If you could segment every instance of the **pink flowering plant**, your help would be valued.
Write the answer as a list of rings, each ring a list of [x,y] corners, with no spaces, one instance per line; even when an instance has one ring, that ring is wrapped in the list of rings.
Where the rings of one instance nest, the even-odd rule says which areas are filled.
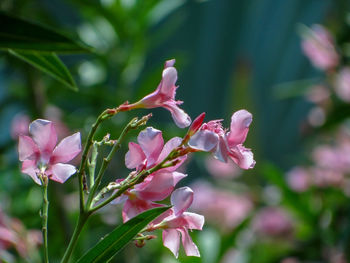
[[[72,177],[77,178],[79,187],[79,213],[75,229],[61,261],[62,263],[69,262],[83,228],[91,215],[107,205],[122,205],[122,213],[123,223],[87,252],[78,262],[107,262],[129,241],[134,240],[136,246],[141,247],[149,240],[155,238],[154,230],[162,230],[163,244],[178,258],[181,242],[187,256],[200,256],[199,249],[192,240],[189,231],[202,230],[204,223],[204,216],[187,211],[193,202],[195,193],[188,187],[175,188],[179,181],[188,176],[178,170],[192,152],[208,152],[221,162],[231,162],[243,169],[252,169],[255,164],[252,151],[243,146],[252,120],[252,115],[244,109],[232,114],[230,129],[223,128],[220,120],[213,120],[203,124],[205,113],[200,114],[191,124],[191,119],[187,113],[178,106],[183,102],[175,100],[177,72],[174,66],[175,60],[170,60],[165,63],[161,81],[156,90],[135,103],[126,102],[115,108],[103,110],[92,126],[82,147],[81,134],[78,132],[63,139],[58,143],[56,128],[53,122],[42,119],[35,120],[29,124],[29,133],[25,132],[19,135],[18,151],[19,159],[22,163],[22,173],[29,175],[43,190],[42,229],[44,252],[44,262],[49,262],[48,218],[48,186],[51,180],[63,184]],[[125,156],[125,166],[131,171],[126,177],[117,179],[105,184],[103,178],[107,168],[112,161],[112,157],[126,140],[127,134],[146,125],[152,114],[131,119],[121,132],[118,138],[113,138],[108,134],[101,139],[97,139],[96,132],[104,122],[122,112],[141,108],[150,109],[160,107],[169,111],[176,125],[181,128],[189,127],[184,137],[174,137],[164,143],[162,131],[152,127],[142,128],[137,137],[137,142],[132,141],[128,143],[128,150]],[[80,157],[80,166],[76,167],[68,162]],[[109,147],[109,152],[105,157],[100,150],[102,146]],[[170,206],[163,202],[170,197]],[[102,161],[98,162],[99,157]]]

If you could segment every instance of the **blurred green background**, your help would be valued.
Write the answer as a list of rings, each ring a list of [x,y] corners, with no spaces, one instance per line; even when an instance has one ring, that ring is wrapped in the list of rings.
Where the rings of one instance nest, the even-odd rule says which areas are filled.
[[[55,80],[5,52],[0,54],[0,188],[1,208],[10,215],[20,219],[27,228],[40,228],[39,210],[41,205],[41,192],[29,177],[20,174],[15,142],[10,135],[10,123],[17,113],[27,114],[31,119],[46,118],[63,121],[71,132],[80,130],[84,139],[91,124],[103,109],[117,106],[125,101],[134,102],[155,89],[160,81],[164,61],[175,57],[178,76],[177,99],[185,101],[182,107],[193,119],[202,112],[207,112],[206,120],[224,119],[225,127],[229,126],[230,116],[234,111],[244,108],[253,113],[254,119],[245,145],[253,150],[257,163],[255,169],[245,172],[233,189],[249,192],[255,204],[260,207],[264,201],[260,200],[266,186],[272,186],[283,195],[281,203],[287,207],[298,198],[301,204],[306,197],[284,189],[283,173],[295,165],[307,162],[307,155],[313,137],[321,131],[308,126],[306,122],[307,112],[313,106],[301,96],[283,96],[289,92],[290,85],[284,85],[297,80],[322,78],[323,73],[315,69],[302,53],[297,27],[301,24],[310,25],[316,23],[325,24],[344,41],[350,40],[350,29],[346,23],[350,2],[345,0],[186,0],[1,0],[0,9],[11,14],[52,27],[81,40],[95,49],[95,54],[59,55],[72,74],[79,88],[78,92],[71,91]],[[327,244],[339,246],[335,240],[338,232],[331,231],[321,237],[318,228],[312,229],[313,223],[320,219],[318,213],[305,222],[294,245],[263,245],[253,248],[233,262],[280,262],[284,258],[297,255],[304,262],[328,262],[320,251]],[[62,186],[55,183],[50,185],[50,211],[49,222],[50,254],[53,262],[58,262],[72,230],[77,206],[77,183],[75,177]],[[200,259],[180,257],[179,262],[223,262],[223,255],[231,248],[236,248],[249,237],[241,236],[237,239],[241,230],[246,228],[244,222],[235,231],[223,233],[209,224],[202,233],[193,233],[202,254]],[[111,229],[119,219],[119,208],[109,207],[93,218],[80,240],[76,258]],[[156,241],[151,241],[141,250],[130,244],[114,262],[178,262],[161,244],[160,236]],[[154,109],[150,125],[163,130],[166,139],[176,136],[182,136],[186,133],[174,125],[168,111],[161,109]],[[98,133],[102,137],[108,131],[115,138],[130,117],[146,115],[149,110],[139,110],[121,114],[107,123]],[[202,155],[189,164],[186,172],[190,175],[181,184],[188,184],[199,178],[214,181],[203,167]],[[126,143],[117,155],[109,172],[106,182],[125,175],[127,171],[123,166],[123,159],[127,148]],[[350,223],[345,225],[344,249],[350,236],[350,224]],[[346,197],[337,197],[338,193],[330,193],[336,197],[335,205],[346,203]],[[349,213],[349,208],[345,204],[342,213]],[[129,138],[135,141],[135,131]],[[299,215],[305,212],[300,208]],[[309,252],[304,251],[307,244]],[[246,188],[240,189],[241,183]]]

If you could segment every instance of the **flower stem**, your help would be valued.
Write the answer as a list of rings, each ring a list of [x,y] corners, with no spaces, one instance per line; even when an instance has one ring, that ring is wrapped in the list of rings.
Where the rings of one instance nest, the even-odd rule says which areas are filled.
[[[84,176],[85,172],[84,172],[87,159],[89,151],[93,142],[93,138],[99,126],[104,120],[113,116],[118,113],[118,109],[107,109],[100,114],[91,128],[83,151],[81,160],[78,172],[79,187],[80,205],[80,211],[81,215],[85,210],[84,191]]]
[[[48,243],[47,232],[48,212],[48,208],[49,204],[47,191],[48,185],[48,178],[46,177],[42,179],[43,191],[43,198],[42,217],[42,233],[43,237],[44,255],[44,262],[47,263],[49,262],[48,253]]]
[[[85,213],[79,214],[79,216],[78,221],[75,228],[69,244],[61,261],[61,263],[67,263],[69,260],[76,245],[81,232],[87,220],[91,214],[92,213],[87,213],[83,212]]]

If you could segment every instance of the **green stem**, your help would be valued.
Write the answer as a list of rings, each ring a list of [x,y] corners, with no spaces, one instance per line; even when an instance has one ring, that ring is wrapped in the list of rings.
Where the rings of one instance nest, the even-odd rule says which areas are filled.
[[[77,223],[74,231],[69,244],[61,261],[61,263],[67,263],[69,260],[76,245],[81,232],[87,220],[91,214],[92,213],[81,213],[83,214],[79,214],[78,222]]]
[[[98,145],[95,143],[93,143],[91,156],[91,160],[88,165],[89,169],[89,186],[91,189],[94,185],[95,181],[95,176],[96,162],[98,154]]]
[[[104,158],[95,182],[91,190],[90,191],[86,205],[87,209],[91,209],[92,202],[95,194],[101,182],[103,176],[112,158],[115,153],[121,146],[121,144],[125,137],[128,132],[132,129],[134,129],[143,124],[148,120],[149,116],[150,115],[147,115],[139,120],[136,118],[132,119],[125,127],[116,142],[113,146],[110,152],[106,158]]]
[[[48,178],[46,177],[42,179],[43,193],[43,199],[42,218],[42,233],[43,237],[44,255],[44,262],[47,263],[49,262],[48,253],[48,243],[47,232],[48,212],[48,208],[49,204],[47,191],[48,185]]]
[[[160,169],[168,167],[175,165],[176,164],[169,163],[171,164],[165,164],[169,159],[170,155],[171,157],[173,153],[172,151],[162,162],[152,168],[148,170],[144,170],[137,175],[129,181],[125,180],[125,183],[122,182],[120,187],[118,191],[110,196],[105,200],[99,204],[92,208],[90,208],[89,212],[93,213],[94,212],[108,204],[116,198],[120,196],[127,190],[135,185],[140,183],[149,175]]]
[[[96,120],[96,121],[92,126],[88,135],[88,137],[83,151],[81,160],[78,172],[79,190],[80,202],[80,213],[84,212],[85,211],[84,190],[84,185],[83,181],[85,165],[87,160],[88,154],[92,144],[93,144],[93,138],[99,125],[106,119],[118,113],[118,109],[114,109],[114,110],[107,109],[100,114]]]

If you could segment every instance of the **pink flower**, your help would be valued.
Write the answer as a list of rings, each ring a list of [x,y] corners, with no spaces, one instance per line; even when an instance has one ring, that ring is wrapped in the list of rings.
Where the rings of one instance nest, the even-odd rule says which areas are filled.
[[[252,119],[252,114],[245,110],[239,110],[232,115],[231,120],[230,131],[226,133],[222,126],[221,121],[223,120],[213,120],[203,124],[199,131],[191,138],[188,144],[192,148],[203,151],[209,151],[214,153],[214,157],[223,162],[227,162],[229,156],[237,165],[243,169],[249,169],[254,167],[255,163],[251,150],[244,147],[243,144],[246,138]]]
[[[153,202],[156,201],[160,201],[169,196],[178,182],[187,175],[175,171],[185,160],[187,155],[177,158],[178,162],[176,165],[158,170],[150,175],[141,183],[137,185],[132,189],[127,191],[120,197],[113,201],[116,203],[125,202],[123,209],[123,218],[124,222],[144,211],[154,207],[163,206]],[[150,169],[162,161],[168,156],[170,152],[181,144],[182,139],[178,137],[171,138],[164,146],[164,142],[161,131],[148,126],[146,129],[140,132],[137,139],[139,144],[131,142],[129,144],[129,150],[125,157],[125,164],[130,169],[136,168],[137,172],[145,169]]]
[[[76,168],[73,166],[65,163],[73,159],[81,150],[81,141],[79,132],[65,138],[56,146],[57,140],[57,136],[55,128],[51,121],[41,119],[37,119],[30,124],[29,131],[32,137],[21,135],[19,138],[19,144],[18,149],[19,155],[19,159],[23,162],[22,167],[22,172],[29,175],[39,186],[41,182],[37,175],[42,172],[51,179],[58,182],[63,183],[73,174],[76,172]]]
[[[342,68],[336,77],[335,87],[335,91],[339,98],[346,102],[350,102],[350,67],[345,67],[343,68]]]
[[[220,161],[216,159],[211,156],[210,156],[206,159],[205,164],[207,169],[210,174],[218,178],[224,178],[229,179],[238,177],[241,173],[241,171],[239,167],[232,162],[229,162],[225,163]]]
[[[204,217],[195,213],[185,212],[189,207],[193,200],[193,191],[188,187],[183,187],[174,191],[171,196],[171,204],[174,206],[164,214],[166,214],[162,221],[158,226],[163,229],[163,242],[164,246],[170,249],[177,259],[180,245],[180,235],[185,252],[187,256],[194,256],[199,257],[200,255],[199,251],[197,247],[192,240],[187,230],[202,230],[204,223]]]
[[[280,208],[276,207],[265,207],[258,212],[253,221],[253,226],[256,231],[260,234],[275,237],[285,237],[289,235],[293,232],[293,225],[292,220],[290,216],[287,212]]]
[[[16,114],[11,123],[11,137],[15,140],[17,140],[19,135],[27,135],[28,133],[28,126],[30,122],[30,121],[29,117],[25,114],[19,113],[20,114]]]
[[[220,189],[216,189],[212,187],[209,183],[201,182],[197,182],[192,185],[195,194],[192,206],[193,210],[202,214],[206,217],[207,220],[216,225],[224,231],[231,231],[245,219],[248,217],[253,208],[253,203],[247,196],[235,194],[231,192]]]
[[[323,26],[319,25],[313,25],[310,29],[306,30],[306,32],[303,37],[302,46],[304,53],[310,60],[314,66],[322,70],[329,70],[334,68],[338,65],[339,61],[339,56],[335,48],[333,38],[329,31],[324,28]]]
[[[295,167],[287,173],[287,182],[290,188],[297,192],[303,192],[307,190],[310,187],[311,183],[311,176],[309,172],[304,168],[300,167]]]
[[[124,104],[119,107],[120,110],[128,110],[136,108],[153,108],[162,107],[170,111],[174,121],[178,127],[183,128],[189,126],[191,123],[191,118],[181,109],[177,106],[184,102],[175,100],[176,90],[179,86],[175,86],[177,79],[177,70],[173,66],[175,62],[175,59],[165,61],[164,69],[162,73],[162,79],[156,90],[139,101],[133,104]]]

